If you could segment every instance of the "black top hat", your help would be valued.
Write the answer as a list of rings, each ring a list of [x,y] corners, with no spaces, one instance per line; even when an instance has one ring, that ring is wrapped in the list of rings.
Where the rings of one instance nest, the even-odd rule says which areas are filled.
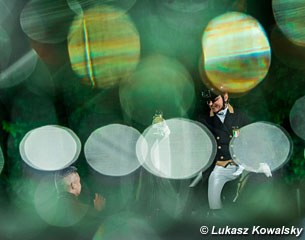
[[[220,96],[216,94],[211,90],[206,90],[201,92],[201,96],[206,100],[209,101],[209,100],[213,101],[217,96]]]

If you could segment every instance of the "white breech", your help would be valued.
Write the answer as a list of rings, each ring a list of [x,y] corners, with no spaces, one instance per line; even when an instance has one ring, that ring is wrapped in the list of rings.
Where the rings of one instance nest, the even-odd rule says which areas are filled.
[[[229,181],[235,180],[239,176],[234,176],[233,174],[238,168],[238,166],[234,165],[229,165],[225,168],[221,166],[216,165],[213,170],[209,177],[208,186],[208,197],[209,205],[210,209],[221,209],[222,207],[221,194],[224,184]]]

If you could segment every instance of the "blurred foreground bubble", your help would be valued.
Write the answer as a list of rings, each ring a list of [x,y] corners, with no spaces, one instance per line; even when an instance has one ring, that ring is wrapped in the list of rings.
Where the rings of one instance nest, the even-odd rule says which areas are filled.
[[[305,46],[305,24],[304,20],[305,14],[305,0],[272,0],[272,6],[275,20],[277,24],[283,33],[296,45]]]
[[[184,213],[189,209],[190,199],[191,198],[193,189],[189,187],[189,180],[173,180],[162,178],[156,179],[156,183],[155,192],[151,191],[152,197],[157,203],[159,212],[155,214],[159,215],[159,217],[163,217],[163,223],[159,227],[163,229],[173,224],[172,219],[177,219],[177,220],[182,218]],[[171,220],[167,222],[166,219],[171,219]]]
[[[74,16],[74,14],[67,5],[66,1],[58,0],[30,0],[26,5],[21,13],[20,18],[20,23],[23,30],[27,35],[30,38],[39,42],[48,43],[56,43],[63,42],[67,38],[68,30]]]
[[[19,146],[20,154],[25,163],[35,169],[48,171],[57,170],[64,168],[70,165],[77,160],[81,149],[81,145],[80,141],[73,131],[65,127],[53,125],[49,125],[34,129],[27,133],[22,140]]]
[[[0,21],[1,25],[2,23],[7,17],[13,13],[13,9],[17,1],[18,0],[9,0],[11,1],[4,0],[0,0]]]
[[[28,79],[26,79],[25,84],[27,88],[29,91],[37,96],[41,96],[51,97],[48,99],[52,100],[55,95],[55,85],[53,77],[52,77],[50,72],[46,65],[41,61],[39,59],[36,66],[34,71]],[[33,116],[36,115],[31,112],[30,114]],[[23,115],[19,111],[18,115]],[[42,107],[42,102],[40,102],[40,106]],[[39,112],[37,108],[35,112]],[[32,98],[28,97],[32,100],[34,99]]]
[[[57,192],[55,186],[55,179],[53,174],[42,179],[35,192],[34,199],[35,208],[40,217],[47,223],[53,226],[65,227],[72,226],[76,224],[83,219],[88,211],[89,205],[84,204],[80,202],[77,198],[68,192],[62,193]]]
[[[146,240],[160,240],[160,238],[156,232],[151,226],[145,219],[134,216],[128,213],[122,213],[114,215],[106,219],[100,227],[93,238],[93,240],[111,240],[124,239],[141,240],[145,239]]]
[[[8,88],[17,85],[22,82],[30,76],[34,71],[37,63],[38,57],[35,51],[33,50],[29,50],[29,51],[5,69],[0,73],[0,88]]]
[[[84,83],[93,87],[109,87],[117,84],[120,80],[124,80],[137,66],[140,54],[140,41],[138,32],[129,16],[125,14],[122,10],[104,5],[99,5],[85,11],[74,20],[70,29],[68,40],[68,46],[70,61],[74,72],[81,77]]]
[[[0,70],[3,71],[8,64],[11,56],[12,48],[10,38],[7,32],[1,26],[0,28],[0,52],[1,56],[0,65]]]
[[[210,88],[214,88],[221,92],[228,92],[234,94],[240,94],[248,92],[261,82],[267,74],[270,65],[271,57],[270,48],[268,40],[264,30],[257,20],[250,16],[242,13],[234,12],[230,12],[217,17],[210,21],[204,32],[202,40],[203,58],[200,69],[204,83]]]
[[[185,119],[170,119],[166,121],[169,131],[169,135],[161,135],[154,126],[154,125],[145,130],[143,134],[144,138],[139,138],[137,145],[137,155],[144,168],[156,176],[171,179],[186,179],[195,176],[199,171],[203,171],[209,167],[214,159],[216,152],[216,142],[210,131],[200,123]]]
[[[290,138],[288,134],[284,129],[279,126],[272,123],[262,122],[257,122],[245,126],[240,129],[238,137],[233,137],[230,143],[230,152],[233,159],[236,163],[243,166],[246,170],[251,171],[255,171],[259,170],[261,163],[266,163],[270,168],[272,172],[285,164],[289,159],[291,155],[292,151],[292,144]]]
[[[181,0],[169,1],[157,0],[158,3],[161,4],[167,8],[168,8],[175,11],[180,12],[195,13],[199,11],[207,10],[207,9],[209,5],[209,1],[207,0]]]
[[[112,124],[100,128],[94,131],[89,137],[85,144],[84,149],[85,156],[88,163],[93,169],[102,174],[109,176],[123,176],[131,173],[140,167],[140,163],[137,158],[136,151],[136,141],[140,138],[141,134],[135,129],[124,125],[116,124]]]
[[[266,225],[272,222],[278,224],[280,223],[284,225],[291,223],[292,219],[296,219],[295,217],[297,212],[291,209],[294,204],[295,206],[295,191],[278,179],[272,180],[273,179],[268,179],[260,174],[250,173],[247,179],[243,183],[239,198],[237,202],[238,208],[236,206],[226,209],[226,214],[231,220],[231,222],[238,222],[242,224],[248,223],[251,226],[258,224]],[[279,199],[285,199],[285,201],[279,201]]]
[[[36,211],[31,208],[24,209],[5,207],[2,204],[1,208],[2,208],[0,220],[0,238],[4,240],[9,239],[23,239],[25,240],[40,239],[42,232],[48,227],[35,212]]]
[[[67,2],[70,8],[77,14],[83,14],[83,11],[89,8],[97,6],[102,4],[114,7],[117,7],[125,11],[128,11],[136,2],[136,0],[67,0]]]
[[[194,85],[190,75],[183,65],[175,60],[159,55],[153,55],[142,60],[136,70],[127,81],[122,82],[120,86],[120,100],[122,108],[129,118],[134,120],[137,122],[147,126],[151,123],[152,117],[156,110],[161,109],[166,117],[185,117],[194,103],[194,99],[195,95],[194,90]]]
[[[0,175],[2,171],[4,166],[5,160],[3,154],[1,146],[0,149]]]
[[[300,98],[294,103],[294,104],[290,112],[289,119],[290,117],[290,123],[291,127],[295,134],[304,140],[305,140],[305,96]]]

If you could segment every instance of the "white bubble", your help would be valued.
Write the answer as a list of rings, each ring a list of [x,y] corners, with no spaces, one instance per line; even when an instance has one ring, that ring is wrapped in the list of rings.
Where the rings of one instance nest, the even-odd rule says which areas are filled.
[[[289,136],[283,128],[272,123],[262,122],[257,122],[246,126],[240,129],[238,137],[231,138],[230,147],[230,152],[232,156],[237,155],[233,160],[237,163],[245,167],[246,170],[251,171],[259,171],[261,164],[266,163],[270,168],[272,172],[285,164],[289,159],[291,155],[292,149],[292,145]]]
[[[172,119],[166,120],[166,124],[169,130],[168,135],[162,135],[154,126],[154,125],[145,130],[144,135],[143,133],[144,138],[140,138],[137,144],[137,152],[139,160],[143,165],[143,167],[155,175],[161,177],[173,179],[185,179],[193,177],[200,171],[204,170],[211,165],[216,153],[216,143],[214,137],[206,127],[199,123],[184,119]]]
[[[134,171],[140,167],[140,163],[137,159],[136,152],[136,143],[140,136],[140,133],[136,129],[124,125],[116,124],[112,124],[100,128],[94,131],[89,137],[85,144],[84,149],[85,156],[88,163],[93,169],[102,174],[110,176],[123,176],[128,174]]]
[[[48,170],[46,171],[58,170],[68,166],[77,160],[81,149],[81,145],[80,141],[73,131],[67,128],[53,125],[43,126],[44,127],[37,128],[28,132],[22,140],[19,146],[19,150],[22,158],[28,165],[36,169],[41,170]]]

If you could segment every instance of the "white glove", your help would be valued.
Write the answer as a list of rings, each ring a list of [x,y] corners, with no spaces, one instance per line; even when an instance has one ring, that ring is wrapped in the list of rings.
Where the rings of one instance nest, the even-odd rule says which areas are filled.
[[[154,132],[153,134],[159,135],[163,137],[166,137],[170,135],[170,130],[167,125],[165,121],[161,121],[163,122],[156,123],[152,125],[153,130],[154,128]]]
[[[255,172],[259,173],[263,173],[268,177],[272,177],[271,169],[270,168],[268,164],[266,163],[260,163],[258,170]]]
[[[266,163],[261,163],[260,162],[259,167],[257,170],[250,168],[252,169],[247,168],[247,171],[249,171],[257,173],[263,173],[268,177],[272,177],[272,173],[270,168],[268,164]],[[238,169],[232,174],[235,176],[239,176],[245,169],[245,167],[241,165],[238,165]]]
[[[238,165],[238,169],[233,173],[234,176],[238,176],[241,175],[245,168],[241,165]]]

